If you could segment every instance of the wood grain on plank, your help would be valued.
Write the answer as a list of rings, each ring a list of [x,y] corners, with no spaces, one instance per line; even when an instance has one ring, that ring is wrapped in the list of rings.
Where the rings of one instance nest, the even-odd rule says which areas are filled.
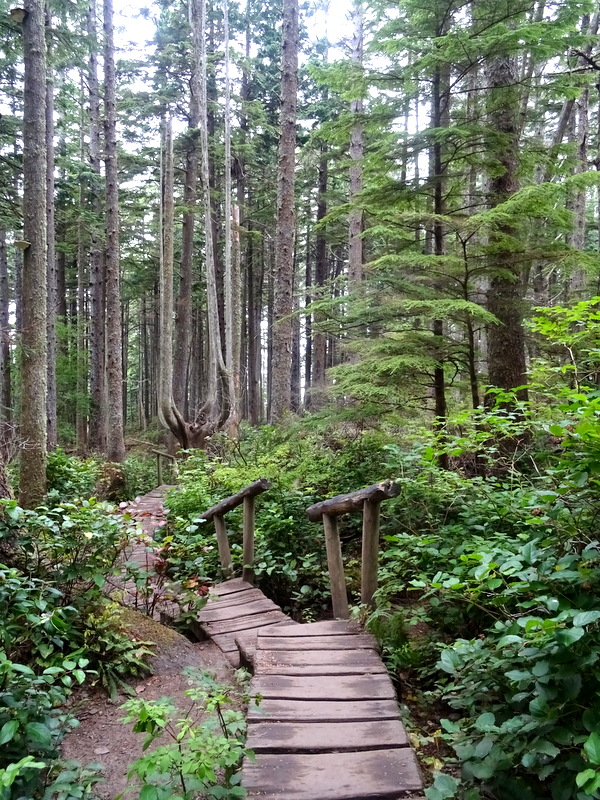
[[[331,620],[305,624],[298,626],[291,625],[288,629],[284,626],[279,627],[276,631],[265,631],[265,636],[270,637],[283,637],[287,636],[304,637],[330,635],[361,634],[363,631],[358,623],[344,620]]]
[[[231,618],[263,613],[267,611],[276,610],[282,610],[272,601],[264,598],[239,606],[222,606],[218,603],[205,607],[198,612],[198,620],[201,622],[217,621]]]
[[[227,580],[212,587],[211,592],[219,596],[224,596],[233,593],[256,588],[249,583],[244,581],[240,578],[233,578],[235,579]]]
[[[387,675],[328,676],[255,676],[252,685],[253,692],[260,694],[263,698],[294,699],[305,700],[310,698],[315,701],[328,700],[352,700],[356,701],[394,699],[395,693],[391,680]]]
[[[283,637],[260,637],[257,644],[259,649],[282,650],[339,650],[368,649],[377,650],[377,643],[374,637],[368,634],[353,634],[351,635],[341,635],[298,637],[291,636]]]
[[[247,746],[256,753],[267,752],[306,752],[347,751],[405,747],[409,745],[405,729],[400,720],[377,720],[379,721],[322,723],[262,722],[250,724],[248,730]]]
[[[409,748],[399,748],[346,753],[292,754],[265,754],[258,756],[255,762],[245,760],[242,781],[250,797],[267,797],[279,800],[397,800],[404,795],[420,790],[422,785],[414,754]]]
[[[208,602],[205,608],[209,609],[217,606],[221,607],[239,605],[266,597],[259,589],[252,589],[221,596],[210,592],[208,596]]]
[[[370,649],[354,650],[263,650],[257,651],[255,664],[256,674],[260,674],[263,669],[271,671],[270,667],[311,667],[309,666],[339,668],[339,674],[343,674],[350,668],[354,671],[362,669],[366,672],[387,672],[381,660],[376,652]]]
[[[276,606],[275,609],[262,614],[258,614],[247,616],[239,616],[224,620],[207,622],[202,623],[204,628],[209,635],[240,631],[248,629],[260,628],[265,625],[269,625],[275,622],[287,621],[287,617]]]
[[[400,719],[399,710],[395,700],[365,700],[360,702],[342,701],[289,700],[264,698],[258,706],[250,706],[248,710],[248,721],[288,721],[309,722],[332,722],[373,721],[387,719]]]

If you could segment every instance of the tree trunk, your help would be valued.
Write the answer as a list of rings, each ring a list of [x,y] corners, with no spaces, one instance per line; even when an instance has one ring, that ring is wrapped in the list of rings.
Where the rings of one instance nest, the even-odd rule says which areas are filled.
[[[498,323],[488,327],[488,375],[490,384],[509,391],[525,384],[527,380],[525,341],[523,325],[524,305],[524,283],[518,256],[507,243],[491,257],[491,266],[494,271],[488,291],[488,310],[498,318]],[[488,123],[497,143],[493,153],[496,168],[489,178],[489,205],[494,207],[505,201],[519,190],[518,169],[519,138],[518,127],[519,104],[517,91],[518,75],[516,59],[513,55],[500,54],[489,57],[486,65],[488,90],[487,100]],[[506,237],[509,243],[514,230],[507,224],[499,232],[499,237]],[[519,399],[527,399],[527,390],[521,390],[518,394]],[[488,395],[487,402],[494,402],[493,395]]]
[[[48,60],[46,80],[46,151],[47,165],[46,188],[47,240],[47,396],[46,400],[47,422],[47,450],[54,450],[57,445],[57,400],[56,367],[57,344],[56,336],[57,296],[57,276],[55,246],[54,169],[55,153],[54,142],[54,85],[51,74],[51,35],[50,31],[52,22],[50,10],[46,7],[46,24],[48,31],[47,56]]]
[[[241,316],[240,262],[239,239],[239,206],[235,207],[232,220],[232,203],[231,113],[230,56],[228,0],[223,0],[225,96],[224,123],[224,142],[225,146],[224,179],[225,250],[224,271],[225,358],[227,374],[228,417],[224,428],[234,439],[238,436],[241,413],[240,386]]]
[[[184,211],[182,225],[180,276],[179,288],[176,305],[173,380],[173,401],[186,419],[189,415],[188,390],[192,324],[191,326],[194,239],[197,197],[198,169],[198,154],[197,145],[200,121],[200,101],[202,74],[199,53],[194,46],[192,50],[192,65],[190,83],[189,120],[186,142],[186,163],[183,196]],[[190,3],[189,10],[189,25],[194,30],[193,7]]]
[[[90,392],[89,447],[93,452],[106,453],[107,448],[108,428],[106,372],[106,271],[105,256],[99,228],[102,209],[102,199],[96,186],[91,187],[92,196],[91,204],[94,217],[91,227],[90,260]],[[100,143],[100,99],[97,69],[97,48],[96,5],[95,0],[90,0],[87,13],[87,34],[89,45],[88,80],[89,102],[89,140],[90,166],[98,184],[100,180],[101,148]]]
[[[316,221],[317,225],[315,251],[315,271],[314,284],[316,291],[312,296],[321,301],[328,277],[327,243],[325,230],[318,224],[325,218],[327,211],[328,165],[328,149],[326,143],[322,143],[319,165]],[[319,410],[325,402],[325,382],[328,335],[319,327],[327,319],[323,311],[317,310],[313,316],[314,324],[312,332],[312,377],[309,404],[311,410]]]
[[[122,341],[121,318],[120,279],[119,210],[116,115],[116,81],[112,0],[104,0],[104,24],[105,160],[106,190],[106,353],[109,427],[107,452],[108,460],[121,463],[125,457],[123,421],[122,374]]]
[[[272,423],[280,419],[290,407],[291,397],[291,354],[294,267],[295,199],[295,163],[298,66],[298,0],[283,0],[282,65],[280,132],[279,151],[277,199],[277,219],[275,237],[275,266],[273,356],[270,419]]]
[[[349,173],[349,202],[351,206],[348,222],[349,226],[348,235],[348,282],[351,291],[362,279],[364,255],[362,234],[363,228],[363,210],[355,205],[363,187],[362,170],[362,164],[364,149],[362,116],[363,112],[363,100],[361,96],[351,101],[350,108],[351,114],[355,118],[352,126],[349,153],[351,163]],[[356,71],[361,74],[363,65],[364,39],[364,21],[361,0],[356,0],[352,10],[353,32],[351,47],[351,60]]]
[[[199,99],[200,105],[200,179],[204,217],[206,278],[207,326],[208,346],[208,368],[207,395],[201,413],[204,435],[209,435],[217,429],[223,409],[222,381],[226,371],[221,344],[221,329],[220,325],[213,224],[212,223],[208,131],[207,83],[206,22],[206,0],[192,0],[192,31],[194,52],[201,66],[200,95]]]
[[[11,378],[12,374],[11,363],[10,334],[10,317],[9,313],[10,301],[8,273],[8,264],[6,242],[6,232],[4,228],[0,228],[0,421],[5,424],[12,420],[12,395]]]
[[[22,390],[21,409],[21,434],[23,441],[20,469],[20,504],[27,509],[42,503],[46,490],[46,390],[47,376],[46,283],[47,279],[46,264],[46,190],[47,172],[46,149],[46,66],[44,8],[42,0],[26,0],[23,24],[24,69],[23,160],[23,232],[25,243],[22,288],[23,296],[22,318],[21,379]]]

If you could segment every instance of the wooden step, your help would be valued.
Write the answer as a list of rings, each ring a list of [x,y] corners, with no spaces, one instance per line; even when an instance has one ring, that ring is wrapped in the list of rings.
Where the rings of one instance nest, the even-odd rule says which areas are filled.
[[[295,754],[257,754],[255,763],[246,758],[243,768],[242,782],[250,798],[259,797],[275,800],[397,800],[423,788],[414,753],[408,748],[393,748],[344,753]]]
[[[304,753],[333,751],[337,752],[402,747],[408,746],[408,740],[403,724],[398,720],[380,720],[360,722],[321,722],[317,723],[265,722],[253,723],[248,726],[247,747],[257,753],[275,753],[279,752]]]

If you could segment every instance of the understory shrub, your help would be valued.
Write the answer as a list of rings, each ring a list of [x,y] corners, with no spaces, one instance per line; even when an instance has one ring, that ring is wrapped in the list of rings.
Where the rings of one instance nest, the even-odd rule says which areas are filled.
[[[78,723],[62,709],[73,687],[86,681],[99,682],[108,688],[122,684],[125,676],[148,670],[143,658],[148,654],[147,643],[137,641],[120,625],[116,607],[108,603],[101,590],[107,575],[116,571],[116,561],[128,538],[127,525],[111,506],[88,499],[34,510],[23,510],[13,501],[0,502],[0,553],[9,564],[0,564],[0,799],[7,800],[14,798],[80,798],[89,796],[98,777],[96,767],[81,768],[60,761],[57,746],[65,731]]]

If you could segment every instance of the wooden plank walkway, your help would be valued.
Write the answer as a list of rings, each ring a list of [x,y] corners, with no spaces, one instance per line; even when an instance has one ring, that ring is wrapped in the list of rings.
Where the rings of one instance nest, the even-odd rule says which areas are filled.
[[[211,600],[198,616],[198,632],[212,639],[235,666],[242,664],[254,671],[250,691],[263,699],[248,709],[248,747],[255,752],[256,760],[244,760],[242,782],[250,798],[272,798],[278,800],[385,800],[422,796],[422,783],[417,763],[400,718],[394,687],[379,656],[376,640],[355,623],[345,621],[329,621],[301,625],[290,620],[280,608],[250,584],[236,578],[213,587]]]
[[[236,577],[211,588],[209,603],[199,612],[194,632],[200,637],[210,637],[234,666],[245,665],[253,672],[251,692],[262,697],[260,704],[249,706],[247,746],[255,752],[255,760],[245,759],[241,779],[249,798],[270,798],[274,800],[398,800],[406,798],[423,798],[420,772],[401,719],[393,685],[378,652],[376,640],[354,623],[340,620],[305,624],[295,623],[272,601],[252,585]],[[141,514],[147,514],[153,503],[160,503],[162,486],[140,500]]]

